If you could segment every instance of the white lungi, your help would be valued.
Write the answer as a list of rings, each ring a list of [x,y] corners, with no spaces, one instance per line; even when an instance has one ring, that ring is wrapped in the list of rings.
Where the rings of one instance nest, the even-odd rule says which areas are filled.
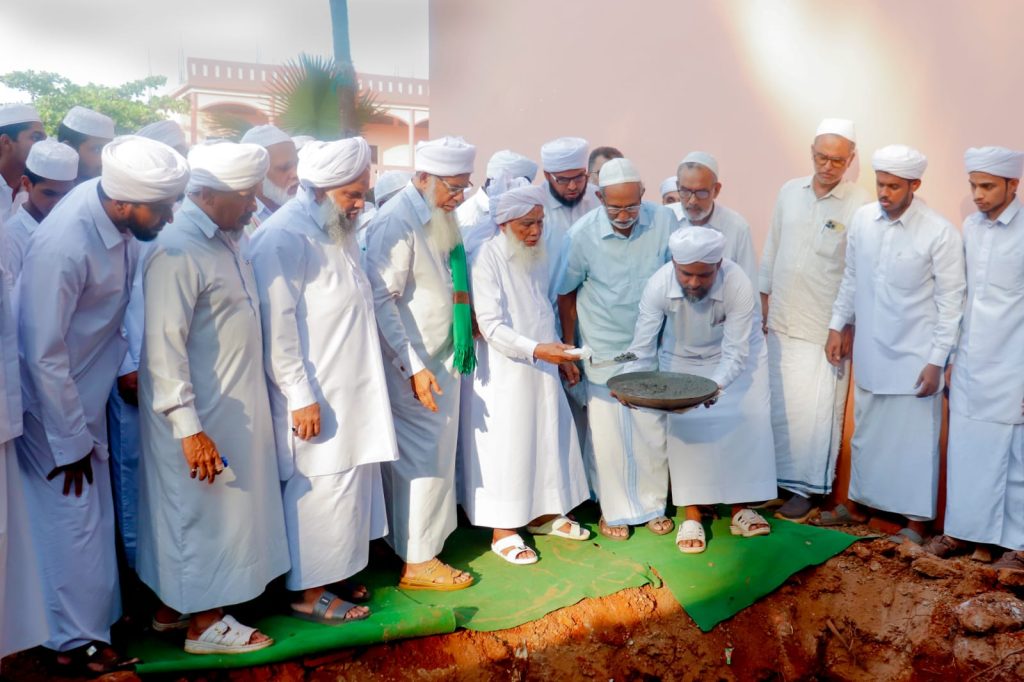
[[[137,542],[138,478],[140,438],[139,411],[137,406],[127,404],[121,397],[115,384],[107,403],[107,417],[111,475],[117,528],[129,567],[134,568]]]
[[[292,567],[284,579],[287,589],[295,591],[324,586],[346,579],[365,568],[368,562],[368,541],[387,535],[386,512],[379,464],[373,463],[358,466],[337,474],[307,477],[297,472],[282,484],[284,515]]]
[[[635,525],[645,523],[665,514],[668,494],[668,465],[665,446],[665,413],[625,407],[611,396],[608,386],[592,383],[588,387],[588,437],[585,451],[588,471],[599,501],[603,517],[608,525]]]
[[[845,370],[841,379],[838,370],[827,361],[822,345],[770,330],[767,335],[769,379],[771,398],[771,420],[774,438],[778,486],[786,490],[806,496],[831,493],[836,472],[836,464],[842,437],[850,374],[849,361],[845,361]]]
[[[1013,550],[1024,550],[1024,425],[975,420],[951,410],[947,458],[947,494],[944,527],[945,533],[959,539],[980,543],[986,543]]]
[[[878,395],[855,386],[854,403],[854,430],[851,443],[851,480],[848,495],[850,499],[878,510],[901,514],[913,520],[930,520],[935,518],[939,469],[939,439],[941,426],[942,392],[926,398],[909,395]]]

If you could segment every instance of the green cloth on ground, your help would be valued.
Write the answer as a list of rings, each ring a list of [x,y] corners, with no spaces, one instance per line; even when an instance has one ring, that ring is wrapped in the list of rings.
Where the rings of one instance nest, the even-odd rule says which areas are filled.
[[[702,631],[709,631],[718,623],[729,618],[782,585],[788,577],[809,566],[820,564],[844,550],[860,538],[837,531],[768,518],[768,512],[762,513],[773,528],[770,535],[748,538],[731,535],[729,528],[729,508],[721,507],[720,511],[723,518],[704,524],[708,550],[700,554],[682,554],[675,545],[676,532],[685,517],[681,508],[675,517],[676,531],[658,537],[643,526],[634,528],[631,538],[625,542],[611,540],[598,535],[599,547],[617,555],[647,562],[655,569],[677,600]],[[596,530],[596,521],[590,526]]]

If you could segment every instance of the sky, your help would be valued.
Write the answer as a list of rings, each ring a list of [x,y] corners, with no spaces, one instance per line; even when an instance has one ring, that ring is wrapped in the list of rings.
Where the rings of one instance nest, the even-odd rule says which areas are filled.
[[[147,0],[35,0],[23,6],[30,11],[5,12],[3,38],[0,42],[0,73],[20,70],[53,71],[76,82],[114,85],[151,75],[166,75],[170,90],[179,85],[180,56],[278,64],[303,52],[330,56],[332,47],[329,4],[327,0],[182,0],[164,4]],[[350,35],[353,58],[357,71],[392,76],[428,78],[428,0],[349,0]],[[0,85],[0,102],[21,101],[26,98]]]

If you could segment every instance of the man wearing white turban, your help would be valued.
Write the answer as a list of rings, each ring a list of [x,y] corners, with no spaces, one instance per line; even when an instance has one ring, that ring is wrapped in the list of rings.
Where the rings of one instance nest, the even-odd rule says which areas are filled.
[[[679,194],[676,175],[672,175],[662,181],[659,190],[662,200],[662,204],[668,206],[679,203],[681,199]]]
[[[1001,147],[968,148],[965,157],[966,172],[977,211],[966,218],[962,232],[966,251],[967,299],[955,360],[951,358],[949,436],[947,457],[945,535],[932,539],[924,548],[942,557],[968,550],[970,542],[1010,550],[994,566],[1018,573],[1024,569],[1024,490],[1020,483],[1024,465],[1024,308],[1024,218],[1017,192],[1024,162],[1024,154]]]
[[[104,406],[127,347],[120,331],[138,258],[138,240],[151,241],[172,217],[171,208],[186,186],[189,172],[185,159],[165,145],[142,137],[118,137],[104,148],[102,177],[79,184],[41,223],[26,254],[20,279],[19,327],[26,396],[24,431],[17,447],[46,596],[50,638],[44,646],[57,652],[55,661],[73,671],[107,672],[134,665],[110,648],[110,626],[121,614]]]
[[[536,176],[538,167],[535,162],[524,156],[510,150],[502,150],[492,155],[486,167],[486,179],[484,185],[465,200],[456,210],[456,215],[460,226],[464,233],[488,218],[490,208],[489,189],[492,183],[499,177],[511,178],[526,178],[531,184]]]
[[[367,273],[372,285],[389,395],[400,457],[381,465],[388,508],[389,542],[404,564],[399,586],[406,589],[454,590],[471,586],[473,577],[442,562],[437,557],[456,524],[455,473],[459,407],[459,374],[472,372],[472,343],[464,252],[454,212],[469,187],[476,149],[461,138],[447,137],[417,144],[414,179],[382,208],[369,229],[366,255]]]
[[[856,323],[853,351],[855,425],[851,443],[851,480],[848,495],[851,501],[907,517],[909,524],[893,539],[921,542],[929,521],[935,517],[939,462],[939,435],[941,422],[943,371],[958,334],[964,304],[965,278],[962,238],[950,223],[914,196],[928,161],[919,151],[899,144],[877,150],[873,156],[878,202],[864,206],[855,213],[848,233],[845,271],[833,309],[825,351],[828,362],[838,367],[845,359],[843,332],[847,326]],[[857,521],[865,518],[853,503],[830,514],[823,514],[817,521],[826,525],[847,516]]]
[[[583,344],[592,349],[595,361],[607,361],[626,351],[632,339],[642,291],[649,277],[669,260],[668,237],[675,228],[675,220],[669,208],[642,200],[644,190],[638,171],[628,159],[612,159],[602,167],[600,177],[600,207],[586,215],[570,229],[558,302],[563,342],[573,344],[577,323]],[[621,372],[623,366],[597,367],[585,362],[588,425],[583,447],[591,485],[601,505],[600,533],[614,540],[628,539],[631,525],[645,524],[650,531],[661,536],[671,531],[674,523],[665,516],[668,488],[668,476],[663,428],[656,414],[625,408],[612,397],[606,384],[609,378]],[[563,376],[571,386],[579,382],[579,369],[574,365],[562,365]]]
[[[590,533],[564,515],[589,497],[579,443],[566,397],[560,385],[558,366],[578,359],[565,351],[573,347],[559,342],[554,317],[548,298],[548,271],[542,238],[545,189],[533,185],[509,190],[498,197],[493,217],[502,231],[482,246],[472,270],[476,318],[481,337],[477,342],[478,365],[469,392],[462,398],[478,405],[461,424],[463,450],[461,464],[462,504],[472,524],[492,528],[492,551],[512,564],[531,564],[539,560],[535,551],[527,547],[516,530],[524,526],[534,534],[549,534],[573,540],[586,540]]]
[[[23,192],[19,192],[21,179],[24,174],[26,161],[32,145],[47,137],[37,111],[32,105],[18,104],[0,105],[0,180],[0,224],[19,207],[26,197]]]
[[[831,492],[842,435],[850,373],[829,364],[823,352],[833,302],[843,273],[847,228],[855,210],[868,201],[868,193],[843,177],[856,155],[854,123],[844,119],[825,119],[818,126],[810,151],[814,174],[788,181],[779,191],[763,252],[758,280],[767,346],[778,485],[793,495],[777,512],[775,517],[803,523],[817,512],[815,499]]]
[[[299,185],[297,174],[298,155],[297,146],[292,137],[274,125],[267,124],[253,127],[242,136],[241,143],[263,146],[269,154],[269,168],[257,192],[257,209],[245,230],[251,236],[259,225],[295,195]]]
[[[71,147],[79,155],[79,169],[77,181],[80,183],[101,175],[102,148],[115,137],[114,121],[109,116],[82,106],[74,106],[65,116],[58,128],[57,136],[58,141]]]
[[[144,265],[144,342],[139,373],[139,397],[142,443],[139,479],[137,572],[164,604],[154,619],[155,630],[186,629],[185,652],[197,654],[234,654],[266,648],[273,640],[224,613],[222,607],[251,600],[263,592],[268,582],[287,571],[289,562],[266,380],[257,285],[246,252],[248,239],[243,230],[255,208],[255,196],[269,165],[268,152],[258,145],[227,143],[195,146],[188,154],[192,172],[188,196],[177,213],[175,227],[158,238]]]
[[[768,522],[745,504],[773,496],[776,482],[771,426],[766,350],[752,285],[739,265],[723,257],[727,242],[725,236],[710,227],[694,226],[675,231],[668,242],[673,260],[663,266],[647,281],[640,304],[631,351],[639,358],[629,369],[639,371],[646,369],[693,374],[712,379],[723,393],[708,410],[698,408],[683,414],[667,414],[667,449],[674,505],[685,507],[685,519],[676,536],[677,547],[684,553],[702,553],[707,544],[698,505],[730,504],[732,508],[731,533],[748,538],[771,533]]]
[[[162,142],[173,148],[184,156],[188,153],[189,146],[184,132],[180,125],[174,121],[168,120],[162,120],[147,125],[137,131],[136,135]]]
[[[291,611],[300,617],[329,622],[366,618],[369,610],[352,602],[368,600],[367,589],[342,582],[367,565],[369,541],[386,535],[387,525],[379,462],[395,460],[397,451],[370,285],[360,264],[360,255],[355,238],[355,222],[369,189],[370,147],[362,137],[334,141],[308,143],[298,164],[300,186],[295,198],[275,213],[252,238],[251,251],[260,298],[267,375],[292,569],[284,577],[287,589],[301,593]],[[339,596],[324,588],[338,582],[347,589]]]

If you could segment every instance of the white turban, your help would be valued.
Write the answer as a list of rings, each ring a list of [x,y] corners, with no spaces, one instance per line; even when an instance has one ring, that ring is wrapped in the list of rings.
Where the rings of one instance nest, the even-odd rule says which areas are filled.
[[[701,165],[710,170],[717,180],[719,173],[717,161],[711,154],[700,151],[692,151],[680,162],[680,166],[684,164],[696,164]]]
[[[815,137],[827,134],[836,135],[844,138],[856,144],[856,139],[855,126],[853,121],[847,119],[837,118],[825,118],[819,124],[815,133]]]
[[[308,135],[298,135],[291,138],[295,146],[297,151],[301,151],[304,146],[310,142],[315,141],[315,137]]]
[[[526,177],[532,182],[536,176],[538,168],[536,163],[523,155],[507,150],[502,150],[491,156],[486,168],[486,177],[491,179],[496,178],[502,172],[511,177]]]
[[[544,187],[536,185],[529,185],[511,189],[501,194],[497,201],[493,217],[495,223],[499,225],[523,217],[536,207],[544,205],[546,191]]]
[[[610,186],[628,183],[641,182],[640,176],[632,162],[624,158],[615,158],[607,161],[601,168],[599,175],[599,187],[604,188]]]
[[[412,178],[412,174],[408,171],[392,170],[384,173],[377,179],[374,188],[374,192],[375,202],[378,207],[384,202],[407,185]]]
[[[964,159],[967,173],[976,172],[982,172],[999,177],[1011,179],[1020,179],[1024,170],[1024,153],[1014,151],[1003,147],[990,146],[979,148],[970,148],[966,151]]]
[[[103,114],[81,106],[74,106],[65,116],[62,122],[65,126],[84,135],[111,140],[116,134],[113,119]]]
[[[589,144],[586,139],[575,137],[562,137],[545,143],[541,148],[541,158],[543,169],[551,173],[560,172],[577,169],[588,169],[588,148]]]
[[[667,194],[678,191],[677,177],[674,175],[663,180],[659,188],[660,194],[663,198]]]
[[[251,188],[262,182],[269,166],[269,154],[263,147],[253,144],[226,142],[198,145],[189,150],[188,161],[191,168],[189,191],[204,187],[221,191],[238,191]]]
[[[38,112],[33,106],[25,104],[8,104],[4,105],[0,105],[0,127],[32,122],[41,122]]]
[[[448,136],[433,140],[420,142],[416,145],[414,171],[419,172],[424,172],[432,175],[445,177],[471,173],[474,165],[476,148],[461,137],[452,137]]]
[[[182,147],[187,148],[188,144],[183,130],[179,124],[170,120],[164,120],[149,124],[137,131],[136,135],[162,142],[174,148]]]
[[[338,187],[353,182],[369,168],[371,160],[371,150],[365,139],[361,137],[353,137],[330,142],[316,141],[305,144],[297,168],[297,174],[300,182],[304,187],[329,188]]]
[[[78,174],[79,156],[77,152],[69,146],[58,142],[51,137],[33,144],[26,160],[26,169],[37,175],[48,180],[63,181],[70,181],[75,180]]]
[[[907,180],[918,180],[923,176],[928,162],[926,157],[917,150],[905,145],[890,145],[875,151],[872,160],[872,166],[875,171],[885,172]]]
[[[107,196],[114,200],[138,203],[151,203],[178,197],[186,187],[189,177],[189,167],[184,157],[167,145],[150,139],[131,135],[126,135],[115,138],[102,149],[102,171],[100,185]]]
[[[674,261],[679,264],[702,263],[717,263],[722,260],[726,242],[725,236],[720,232],[714,229],[701,226],[689,226],[674,231],[669,237],[669,247]]]
[[[260,125],[249,129],[241,138],[241,143],[250,144],[255,144],[265,148],[275,144],[287,142],[294,144],[291,137],[286,133],[275,126],[267,124],[268,125]]]

